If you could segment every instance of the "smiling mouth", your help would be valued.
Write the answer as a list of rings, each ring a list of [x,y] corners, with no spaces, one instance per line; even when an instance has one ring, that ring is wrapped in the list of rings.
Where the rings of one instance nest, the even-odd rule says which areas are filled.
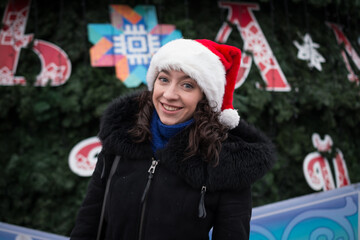
[[[162,107],[163,106],[165,110],[170,111],[176,111],[182,109],[181,107],[176,107],[167,105],[162,103]]]

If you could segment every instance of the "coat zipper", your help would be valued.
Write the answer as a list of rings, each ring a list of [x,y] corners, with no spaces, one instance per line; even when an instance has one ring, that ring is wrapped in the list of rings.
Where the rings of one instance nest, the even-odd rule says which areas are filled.
[[[200,200],[198,210],[198,217],[203,219],[206,218],[205,198],[205,194],[207,189],[206,186],[207,181],[208,177],[207,164],[206,162],[203,162],[203,166],[204,176],[203,184],[201,189]]]
[[[143,193],[141,200],[141,205],[142,205],[140,221],[139,230],[139,238],[137,239],[141,240],[142,239],[143,225],[145,212],[146,208],[147,198],[150,187],[153,177],[153,176],[155,172],[157,164],[158,166],[159,161],[153,158],[152,159],[152,163],[148,171],[148,180]]]
[[[206,214],[205,201],[206,185],[203,185],[201,189],[200,200],[198,210],[199,210],[198,217],[204,219],[202,218],[206,218]]]

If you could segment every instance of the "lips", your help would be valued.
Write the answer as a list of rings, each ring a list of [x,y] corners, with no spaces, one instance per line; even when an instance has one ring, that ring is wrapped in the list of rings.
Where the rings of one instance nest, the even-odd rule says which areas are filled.
[[[170,111],[177,111],[183,108],[179,107],[178,107],[167,105],[163,103],[162,102],[162,106],[163,106],[165,110]]]

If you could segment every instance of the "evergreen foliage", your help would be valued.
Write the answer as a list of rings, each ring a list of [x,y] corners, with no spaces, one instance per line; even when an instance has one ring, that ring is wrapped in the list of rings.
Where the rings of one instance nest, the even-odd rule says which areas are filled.
[[[151,4],[156,5],[159,23],[175,24],[185,38],[206,38],[214,40],[216,35],[227,15],[227,10],[219,8],[216,1],[165,0],[100,2],[94,1],[55,1],[33,0],[25,33],[34,33],[36,38],[51,42],[62,48],[68,55],[72,63],[71,77],[66,84],[58,87],[35,87],[31,84],[40,70],[40,61],[31,49],[22,49],[16,75],[25,76],[28,81],[28,86],[0,86],[0,153],[1,157],[0,180],[0,221],[68,236],[74,224],[76,214],[85,194],[89,178],[82,178],[71,172],[68,166],[68,156],[73,146],[82,140],[97,135],[100,116],[111,100],[118,96],[140,89],[128,89],[116,78],[114,68],[91,68],[89,60],[89,49],[91,45],[87,39],[86,23],[109,23],[108,4],[127,4],[133,7],[139,4]],[[338,148],[343,152],[352,182],[360,182],[360,136],[360,103],[359,86],[347,80],[347,71],[340,54],[344,47],[337,44],[334,34],[324,21],[335,22],[344,26],[343,30],[360,56],[360,45],[357,41],[360,36],[359,24],[360,1],[319,0],[299,0],[285,1],[259,0],[260,10],[254,13],[292,89],[291,92],[269,92],[256,87],[256,83],[264,84],[254,63],[244,84],[235,92],[234,103],[242,118],[258,127],[271,137],[277,147],[278,161],[273,170],[253,186],[253,199],[256,206],[303,195],[313,192],[307,184],[302,171],[302,163],[308,153],[316,151],[312,145],[311,136],[315,131],[322,136],[329,134]],[[320,45],[319,51],[326,59],[322,71],[308,68],[307,62],[297,59],[297,48],[291,43],[295,40],[301,42],[305,33],[309,33],[314,41]],[[242,48],[243,42],[235,26],[227,43]],[[6,5],[5,0],[0,5],[0,13],[4,13]],[[354,72],[360,77],[360,72],[350,59]]]

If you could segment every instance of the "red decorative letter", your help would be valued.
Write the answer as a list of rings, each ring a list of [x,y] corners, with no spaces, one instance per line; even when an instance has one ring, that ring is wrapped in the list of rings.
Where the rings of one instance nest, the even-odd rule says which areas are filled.
[[[222,8],[228,8],[228,13],[227,20],[236,25],[244,42],[244,49],[252,52],[256,64],[261,73],[261,75],[266,84],[266,89],[270,91],[290,91],[291,89],[268,43],[255,17],[252,12],[252,9],[256,10],[260,9],[258,4],[227,2],[219,2],[219,6]],[[251,59],[252,58],[243,53],[243,59],[247,64],[242,63],[239,72],[237,87],[241,85],[245,80],[251,64]],[[224,43],[226,42],[232,30],[228,23],[224,22],[216,37],[216,41]]]
[[[0,31],[0,51],[2,56],[0,59],[0,85],[13,85],[18,84],[25,85],[25,81],[24,77],[15,77],[14,75],[16,71],[21,48],[26,47],[31,41],[34,35],[24,35],[27,19],[28,18],[30,1],[28,0],[23,0],[14,2],[16,1],[9,2],[6,8],[2,23],[3,23],[3,27]]]
[[[337,153],[335,158],[333,159],[333,163],[335,170],[335,176],[337,188],[338,188],[349,185],[350,184],[350,180],[347,169],[346,163],[343,156],[342,152],[338,149],[337,148]]]
[[[15,76],[21,48],[26,47],[33,39],[33,34],[24,35],[26,25],[29,12],[30,0],[10,0],[5,11],[3,22],[3,26],[0,32],[0,51],[2,55],[0,59],[0,85],[25,85],[26,81],[24,77],[20,76]],[[70,76],[71,68],[71,64],[65,52],[53,44],[40,40],[35,40],[33,50],[39,57],[43,68],[37,78],[35,85],[38,86],[46,86],[51,79],[50,86],[57,86],[65,83]]]
[[[312,136],[312,142],[314,147],[319,151],[308,154],[305,159],[303,165],[303,171],[308,184],[311,188],[315,190],[319,190],[323,189],[325,191],[330,190],[335,188],[333,177],[330,168],[330,166],[327,159],[325,158],[319,153],[320,152],[331,152],[333,144],[332,138],[328,135],[325,135],[324,141],[320,138],[319,134],[315,133]],[[334,170],[335,170],[336,182],[337,188],[342,187],[350,184],[350,181],[345,161],[342,153],[338,148],[337,151],[336,156],[333,160]]]
[[[317,152],[313,152],[313,153],[308,154],[305,159],[303,165],[303,169],[305,177],[307,181],[307,182],[312,189],[317,191],[322,189],[325,191],[330,190],[335,188],[334,181],[333,183],[333,178],[328,161],[324,158],[318,153]]]
[[[340,26],[336,24],[332,23],[327,23],[328,26],[333,29],[335,35],[338,43],[339,45],[344,44],[345,46],[346,51],[353,61],[356,67],[360,70],[360,58],[352,46],[350,42],[344,34]],[[348,80],[352,82],[357,82],[355,83],[359,84],[359,78],[354,72],[352,69],[348,59],[344,50],[342,50],[341,53],[347,69],[349,73],[348,76]]]

